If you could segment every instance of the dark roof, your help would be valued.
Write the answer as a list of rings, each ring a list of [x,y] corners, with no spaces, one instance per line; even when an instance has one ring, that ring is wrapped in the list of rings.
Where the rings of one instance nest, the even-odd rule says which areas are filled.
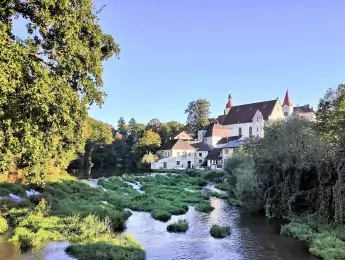
[[[166,150],[177,149],[190,150],[194,150],[196,149],[184,141],[180,139],[172,139],[174,140],[169,140],[162,145],[158,150]]]
[[[208,125],[202,130],[206,130],[205,136],[203,137],[214,137],[212,136],[221,137],[225,137],[232,136],[232,130],[220,124],[216,123],[212,123]]]
[[[242,135],[238,136],[224,137],[223,138],[219,140],[217,144],[224,144],[230,141],[232,141],[240,139],[242,136]]]
[[[223,146],[222,149],[227,148],[236,148],[241,145],[246,141],[244,140],[233,140],[231,141],[230,141]]]
[[[272,100],[254,103],[235,106],[231,108],[225,119],[223,123],[223,125],[230,125],[239,123],[243,123],[252,122],[252,120],[255,114],[258,109],[260,111],[262,115],[264,120],[267,120],[269,115],[271,114],[278,99],[274,99],[276,100]]]
[[[222,124],[225,125],[223,124],[226,117],[226,115],[220,115],[219,117],[218,115],[217,121],[218,119],[218,123]]]
[[[205,159],[208,160],[219,160],[223,157],[221,157],[221,153],[222,149],[220,148],[215,148],[211,150],[208,154]]]
[[[293,112],[296,113],[300,114],[301,113],[312,113],[314,112],[313,108],[308,105],[305,105],[303,106],[294,107],[293,109]]]
[[[209,148],[205,143],[197,141],[186,141],[186,142],[199,151],[209,151]]]

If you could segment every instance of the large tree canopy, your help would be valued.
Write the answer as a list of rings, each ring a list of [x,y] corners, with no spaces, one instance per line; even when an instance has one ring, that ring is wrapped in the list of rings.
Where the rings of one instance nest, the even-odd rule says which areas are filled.
[[[114,55],[119,53],[119,48],[110,35],[105,35],[98,24],[91,0],[65,0],[57,1],[53,0],[39,1],[8,0],[0,3],[0,136],[0,173],[16,172],[18,178],[38,182],[52,168],[65,168],[78,151],[83,150],[84,140],[83,126],[87,113],[86,107],[94,103],[102,105],[104,94],[102,90],[102,61]],[[22,17],[27,26],[27,37],[23,39],[16,35],[13,26],[18,17]]]
[[[195,132],[205,126],[209,124],[209,120],[208,120],[210,112],[210,102],[205,99],[198,99],[198,100],[190,102],[185,112],[187,115],[187,124],[191,129],[191,130]]]

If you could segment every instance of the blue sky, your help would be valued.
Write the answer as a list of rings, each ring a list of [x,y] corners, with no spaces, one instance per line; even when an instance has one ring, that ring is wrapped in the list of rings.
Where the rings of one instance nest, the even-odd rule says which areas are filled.
[[[200,98],[205,98],[211,102],[211,115],[216,116],[223,112],[229,91],[232,92],[234,105],[279,98],[282,103],[286,89],[289,89],[291,99],[294,105],[310,104],[315,106],[328,88],[334,88],[345,80],[345,21],[343,14],[345,7],[345,0],[298,0],[292,1],[236,0],[94,0],[95,6],[108,5],[100,14],[100,23],[105,33],[112,34],[121,49],[120,59],[111,59],[104,63],[104,86],[108,96],[101,110],[95,107],[90,110],[90,115],[100,120],[115,125],[121,115],[128,121],[132,116],[139,122],[145,123],[152,118],[157,118],[164,122],[174,120],[185,122],[186,118],[184,111],[190,101]]]

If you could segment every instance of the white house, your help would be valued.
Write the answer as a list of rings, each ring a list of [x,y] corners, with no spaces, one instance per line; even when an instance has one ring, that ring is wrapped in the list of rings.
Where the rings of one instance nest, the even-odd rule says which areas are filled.
[[[206,145],[212,149],[217,147],[220,140],[231,137],[234,135],[231,129],[228,128],[222,125],[217,122],[213,122],[208,125],[202,129],[198,131],[198,141],[201,142],[205,143]]]
[[[303,117],[308,120],[311,121],[316,121],[316,115],[314,109],[310,105],[306,105],[293,107],[293,104],[291,103],[290,96],[288,91],[287,89],[286,93],[282,107],[284,114],[284,115],[287,119],[294,115]]]

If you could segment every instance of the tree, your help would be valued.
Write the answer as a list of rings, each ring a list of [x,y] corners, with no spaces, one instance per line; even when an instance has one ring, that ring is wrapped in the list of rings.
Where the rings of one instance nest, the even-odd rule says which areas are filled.
[[[0,11],[0,138],[1,145],[0,152],[0,173],[16,172],[18,179],[34,182],[42,182],[52,167],[58,169],[66,168],[70,161],[75,158],[78,151],[82,151],[84,142],[83,126],[87,113],[87,106],[95,103],[101,106],[105,94],[102,88],[102,61],[106,60],[119,52],[119,48],[110,35],[104,34],[98,23],[98,18],[93,12],[92,0],[66,1],[57,1],[53,0],[41,1],[29,1],[9,0],[1,4]],[[25,18],[27,33],[24,40],[14,34],[13,23],[18,16]]]
[[[148,153],[143,156],[141,161],[142,165],[146,166],[147,167],[151,165],[151,163],[155,162],[157,158],[158,157],[154,154],[150,152]]]
[[[319,131],[326,141],[339,145],[342,147],[345,147],[345,84],[340,84],[336,90],[330,89],[327,91],[323,99],[320,100],[316,114],[317,118],[317,126]]]
[[[151,119],[148,123],[146,127],[146,129],[151,129],[153,132],[158,133],[162,124],[159,120],[160,119],[153,118],[155,119]]]
[[[205,99],[198,99],[198,100],[190,102],[185,112],[187,114],[187,125],[189,125],[192,131],[196,132],[197,131],[205,126],[209,124],[209,120],[208,120],[210,112],[210,102]]]
[[[120,117],[118,121],[118,126],[117,124],[118,131],[121,135],[126,136],[127,136],[128,128],[129,130],[128,124],[127,126],[123,117]]]
[[[140,137],[134,147],[135,152],[140,155],[147,154],[150,152],[154,152],[153,153],[160,147],[161,143],[161,139],[159,135],[151,130],[151,129],[144,131],[143,135]]]
[[[96,120],[92,118],[88,118],[86,121],[86,138],[87,138],[85,146],[84,161],[84,167],[88,170],[89,174],[91,172],[92,162],[92,154],[94,150],[101,147],[112,143],[114,139],[113,134],[112,127],[109,125],[100,121]]]
[[[132,150],[133,146],[137,141],[140,136],[144,130],[145,129],[145,125],[137,123],[135,119],[133,118],[131,118],[128,125],[128,136],[126,140],[128,148]]]

